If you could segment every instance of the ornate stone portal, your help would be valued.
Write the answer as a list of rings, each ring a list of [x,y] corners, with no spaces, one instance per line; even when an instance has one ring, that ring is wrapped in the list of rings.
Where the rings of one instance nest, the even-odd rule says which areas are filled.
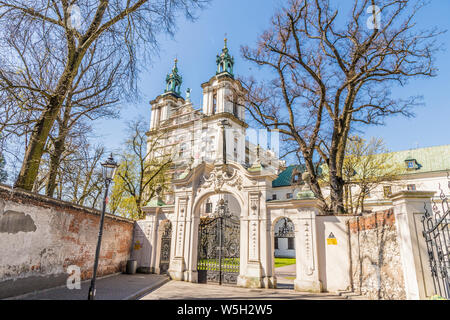
[[[262,170],[250,172],[239,164],[231,161],[226,165],[214,165],[204,163],[192,169],[184,178],[172,181],[175,200],[173,205],[166,205],[147,207],[144,210],[147,216],[146,221],[152,221],[153,231],[148,234],[157,235],[148,240],[148,250],[153,252],[141,256],[148,261],[139,261],[140,266],[146,265],[151,271],[160,272],[162,246],[165,239],[163,235],[169,220],[172,227],[170,258],[168,273],[173,280],[199,282],[199,255],[200,209],[208,198],[219,195],[226,195],[239,205],[235,206],[239,212],[235,212],[239,221],[239,273],[236,282],[238,286],[256,288],[276,288],[276,279],[274,271],[274,227],[279,217],[288,217],[294,222],[297,260],[297,278],[294,285],[297,290],[319,292],[321,288],[318,276],[315,223],[315,217],[318,212],[315,200],[297,200],[295,205],[270,203],[266,201],[275,174]]]

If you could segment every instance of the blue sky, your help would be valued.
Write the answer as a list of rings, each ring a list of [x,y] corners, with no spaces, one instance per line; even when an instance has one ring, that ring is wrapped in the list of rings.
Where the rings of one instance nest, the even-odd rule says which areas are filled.
[[[182,93],[188,88],[192,89],[191,98],[196,109],[201,107],[201,83],[208,81],[215,73],[216,68],[215,61],[216,54],[220,52],[225,34],[227,34],[229,50],[235,59],[235,74],[246,76],[257,72],[254,66],[244,61],[240,55],[240,45],[252,45],[256,42],[258,35],[268,27],[276,6],[284,1],[262,0],[213,0],[209,7],[200,13],[197,22],[187,22],[182,16],[178,20],[178,29],[174,37],[160,36],[160,54],[154,57],[152,62],[148,62],[147,69],[142,71],[138,85],[142,93],[142,100],[138,103],[125,103],[121,105],[121,119],[97,121],[94,125],[95,136],[110,150],[114,151],[121,147],[126,131],[126,122],[142,117],[149,121],[150,115],[150,101],[163,92],[165,87],[165,77],[172,67],[174,58],[177,57],[179,70],[183,78]],[[393,88],[393,96],[402,97],[419,94],[424,96],[425,106],[415,109],[416,117],[411,119],[396,117],[387,120],[385,127],[365,127],[363,135],[368,138],[374,136],[383,138],[388,148],[394,151],[413,148],[449,144],[448,128],[450,127],[450,58],[449,54],[450,44],[450,31],[439,38],[443,45],[444,52],[440,52],[436,57],[436,64],[439,68],[438,77],[430,79],[415,79],[403,88]],[[418,23],[420,27],[438,27],[445,30],[450,30],[450,0],[432,0],[419,17]]]

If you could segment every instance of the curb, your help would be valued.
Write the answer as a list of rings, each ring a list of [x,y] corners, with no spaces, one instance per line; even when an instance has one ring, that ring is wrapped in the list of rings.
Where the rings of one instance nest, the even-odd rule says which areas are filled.
[[[166,278],[162,279],[145,288],[144,288],[133,294],[129,296],[122,299],[123,300],[136,300],[151,291],[160,287],[171,280],[170,279],[169,277]]]
[[[338,295],[346,299],[351,300],[370,300],[369,298],[363,295],[359,294],[355,292],[349,291],[338,291]]]

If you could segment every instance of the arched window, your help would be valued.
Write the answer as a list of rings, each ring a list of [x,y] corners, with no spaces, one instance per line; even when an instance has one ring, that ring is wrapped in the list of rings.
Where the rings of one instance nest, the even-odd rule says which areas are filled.
[[[213,105],[212,114],[215,114],[217,110],[217,96],[215,93],[213,96]]]
[[[237,98],[236,94],[234,94],[233,97],[233,115],[238,118],[239,118],[239,116]]]

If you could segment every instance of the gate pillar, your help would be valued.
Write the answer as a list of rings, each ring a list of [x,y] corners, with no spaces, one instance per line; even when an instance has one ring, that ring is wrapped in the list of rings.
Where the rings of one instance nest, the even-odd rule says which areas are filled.
[[[238,286],[252,288],[271,287],[265,273],[268,268],[263,268],[261,256],[262,242],[266,244],[267,238],[266,232],[261,232],[261,230],[267,231],[266,225],[261,217],[261,215],[266,213],[265,207],[261,208],[261,191],[248,192],[248,206],[243,209],[244,213],[241,219],[241,266],[240,273],[237,284]],[[262,260],[268,264],[266,257]]]
[[[188,196],[181,196],[176,198],[175,205],[175,210],[176,220],[173,226],[172,241],[172,249],[174,253],[170,265],[168,272],[171,278],[171,279],[180,281],[187,280],[187,268],[186,257],[185,253],[186,245],[185,243],[187,240],[189,245],[188,237],[186,235],[186,230],[189,226],[187,216],[188,218],[191,214],[190,206],[188,206],[189,198]]]
[[[318,209],[314,208],[306,208],[300,210],[297,217],[290,217],[295,225],[295,240],[296,244],[295,248],[296,256],[296,278],[294,282],[294,288],[296,291],[311,292],[322,292],[322,286],[319,277],[318,258],[317,241],[316,216],[318,213]]]
[[[391,196],[393,202],[396,225],[405,286],[406,298],[412,300],[424,299],[433,294],[433,284],[431,274],[429,267],[428,255],[422,226],[421,219],[425,211],[424,207],[426,206],[428,212],[432,212],[430,199],[436,192],[418,191],[402,191]]]

